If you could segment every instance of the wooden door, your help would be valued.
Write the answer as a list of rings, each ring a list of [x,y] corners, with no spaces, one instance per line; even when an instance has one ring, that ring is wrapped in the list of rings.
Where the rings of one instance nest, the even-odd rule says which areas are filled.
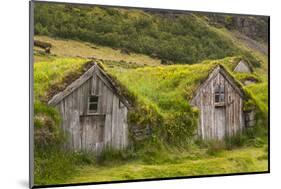
[[[101,115],[91,115],[87,116],[82,116],[80,117],[81,137],[81,147],[83,150],[95,152],[99,153],[102,150],[104,138],[104,130],[105,120],[105,116]]]
[[[225,106],[217,106],[219,107],[215,107],[214,123],[215,123],[214,133],[215,137],[213,137],[220,140],[224,138],[226,133],[226,125],[225,110]]]

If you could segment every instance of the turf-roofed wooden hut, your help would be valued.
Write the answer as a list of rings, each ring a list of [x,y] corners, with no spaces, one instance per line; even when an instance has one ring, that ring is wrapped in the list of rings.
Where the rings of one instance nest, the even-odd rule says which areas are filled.
[[[243,111],[243,100],[245,99],[245,95],[241,86],[226,70],[222,65],[218,65],[212,72],[204,82],[199,86],[194,95],[190,103],[200,109],[199,120],[198,134],[204,139],[222,139],[234,135],[245,127],[245,114]]]
[[[95,63],[94,63],[92,67],[85,72],[85,73],[72,83],[64,90],[53,97],[48,103],[58,108],[62,118],[62,128],[68,135],[67,147],[76,151],[84,150],[99,153],[106,147],[117,149],[124,149],[128,144],[128,133],[127,114],[129,105],[126,99],[122,96],[110,77]]]

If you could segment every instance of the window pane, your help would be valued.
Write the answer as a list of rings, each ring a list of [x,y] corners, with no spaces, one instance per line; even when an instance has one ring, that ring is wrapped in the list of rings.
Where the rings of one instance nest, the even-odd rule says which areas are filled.
[[[224,100],[224,94],[220,94],[220,102],[223,102]]]
[[[220,98],[219,100],[220,95],[215,95],[215,102],[219,102]]]
[[[90,103],[97,102],[98,102],[98,96],[90,96],[89,101]]]
[[[95,111],[93,112],[97,111],[97,104],[91,104],[89,105],[89,109],[91,112]]]

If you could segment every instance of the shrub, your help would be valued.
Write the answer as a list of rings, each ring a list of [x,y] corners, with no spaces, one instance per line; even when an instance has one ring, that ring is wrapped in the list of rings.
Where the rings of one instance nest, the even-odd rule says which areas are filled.
[[[181,146],[184,146],[190,143],[191,139],[192,141],[194,136],[197,128],[197,114],[192,112],[193,111],[181,111],[183,112],[178,112],[170,115],[165,121],[163,130],[166,132],[166,141],[170,144]]]

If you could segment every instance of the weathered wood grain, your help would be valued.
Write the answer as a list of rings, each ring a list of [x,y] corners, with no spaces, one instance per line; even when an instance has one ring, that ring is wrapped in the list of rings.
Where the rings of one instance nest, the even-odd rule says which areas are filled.
[[[250,73],[252,70],[248,63],[243,60],[241,60],[237,65],[234,70],[234,72],[246,73]]]
[[[128,133],[127,116],[128,108],[126,103],[120,98],[120,94],[116,94],[116,90],[104,76],[99,70],[99,66],[95,65],[77,80],[68,87],[62,92],[54,97],[48,104],[55,105],[59,110],[62,117],[62,124],[61,126],[68,137],[66,145],[67,148],[77,151],[91,151],[99,154],[107,147],[118,149],[122,149],[128,146]],[[97,113],[89,114],[88,107],[89,109],[88,100],[90,95],[98,95],[99,97]],[[122,106],[118,106],[120,102]]]
[[[227,136],[232,136],[244,129],[245,125],[243,106],[244,93],[240,87],[236,83],[232,77],[225,71],[223,67],[218,66],[209,76],[206,80],[198,89],[194,97],[191,101],[192,105],[200,108],[199,119],[198,135],[203,139],[217,139],[221,140]],[[215,93],[214,89],[216,85],[221,85],[224,89],[224,102],[215,103]]]

